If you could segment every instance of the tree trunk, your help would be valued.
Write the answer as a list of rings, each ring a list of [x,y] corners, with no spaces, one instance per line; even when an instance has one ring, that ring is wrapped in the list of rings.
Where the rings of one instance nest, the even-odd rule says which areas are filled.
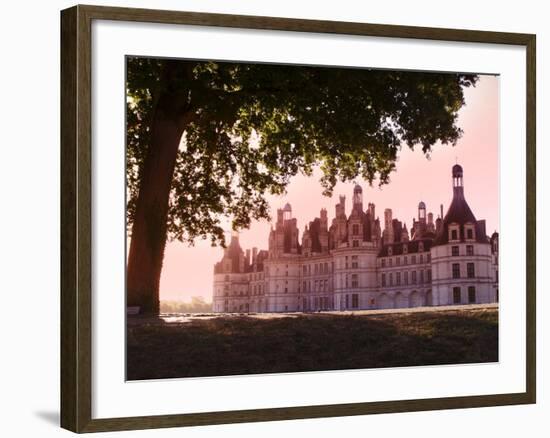
[[[178,105],[174,101],[175,97],[165,93],[157,103],[151,126],[151,142],[144,162],[132,231],[127,267],[127,306],[139,306],[141,314],[159,314],[159,288],[162,265],[167,237],[167,219],[171,184],[179,145],[185,126],[181,117],[176,117],[172,110]]]

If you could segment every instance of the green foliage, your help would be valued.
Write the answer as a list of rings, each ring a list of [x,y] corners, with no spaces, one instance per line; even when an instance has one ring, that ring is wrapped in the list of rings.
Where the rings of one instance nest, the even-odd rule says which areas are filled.
[[[153,112],[160,106],[176,120],[185,120],[185,128],[176,163],[169,202],[168,238],[191,242],[196,238],[210,238],[213,244],[225,244],[221,218],[230,217],[234,229],[246,228],[253,219],[269,218],[269,208],[264,194],[283,194],[290,178],[300,173],[310,175],[317,165],[324,171],[321,182],[325,194],[330,196],[337,181],[350,181],[359,176],[371,184],[376,180],[381,184],[387,183],[401,145],[412,148],[418,144],[426,155],[436,143],[455,144],[461,133],[456,124],[458,110],[464,105],[463,88],[475,85],[476,75],[448,74],[360,69],[215,62],[179,61],[129,57],[127,61],[127,163],[128,227],[132,225],[142,169],[149,142]]]

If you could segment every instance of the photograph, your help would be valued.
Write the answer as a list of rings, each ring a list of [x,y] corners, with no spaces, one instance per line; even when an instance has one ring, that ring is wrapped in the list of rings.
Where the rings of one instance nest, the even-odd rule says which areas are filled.
[[[126,66],[126,379],[138,380],[490,363],[499,361],[499,75],[468,72],[443,72],[145,57],[127,55]]]

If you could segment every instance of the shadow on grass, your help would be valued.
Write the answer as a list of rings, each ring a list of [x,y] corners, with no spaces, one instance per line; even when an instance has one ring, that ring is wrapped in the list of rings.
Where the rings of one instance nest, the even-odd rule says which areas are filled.
[[[128,380],[294,372],[410,366],[493,362],[498,361],[498,310],[478,311],[395,314],[371,316],[347,315],[304,315],[293,318],[260,319],[245,317],[218,318],[181,324],[153,324],[133,325],[128,327],[127,366]]]

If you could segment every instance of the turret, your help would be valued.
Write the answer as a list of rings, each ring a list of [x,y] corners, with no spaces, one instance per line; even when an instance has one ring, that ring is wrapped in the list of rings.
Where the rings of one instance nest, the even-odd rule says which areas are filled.
[[[288,203],[287,202],[283,209],[283,220],[286,221],[291,219],[292,217],[292,209],[290,204]]]
[[[464,196],[463,185],[463,169],[459,164],[455,164],[452,168],[453,190],[453,197],[455,198]]]
[[[421,201],[418,206],[418,219],[421,224],[425,224],[426,222],[426,207],[425,203]]]

